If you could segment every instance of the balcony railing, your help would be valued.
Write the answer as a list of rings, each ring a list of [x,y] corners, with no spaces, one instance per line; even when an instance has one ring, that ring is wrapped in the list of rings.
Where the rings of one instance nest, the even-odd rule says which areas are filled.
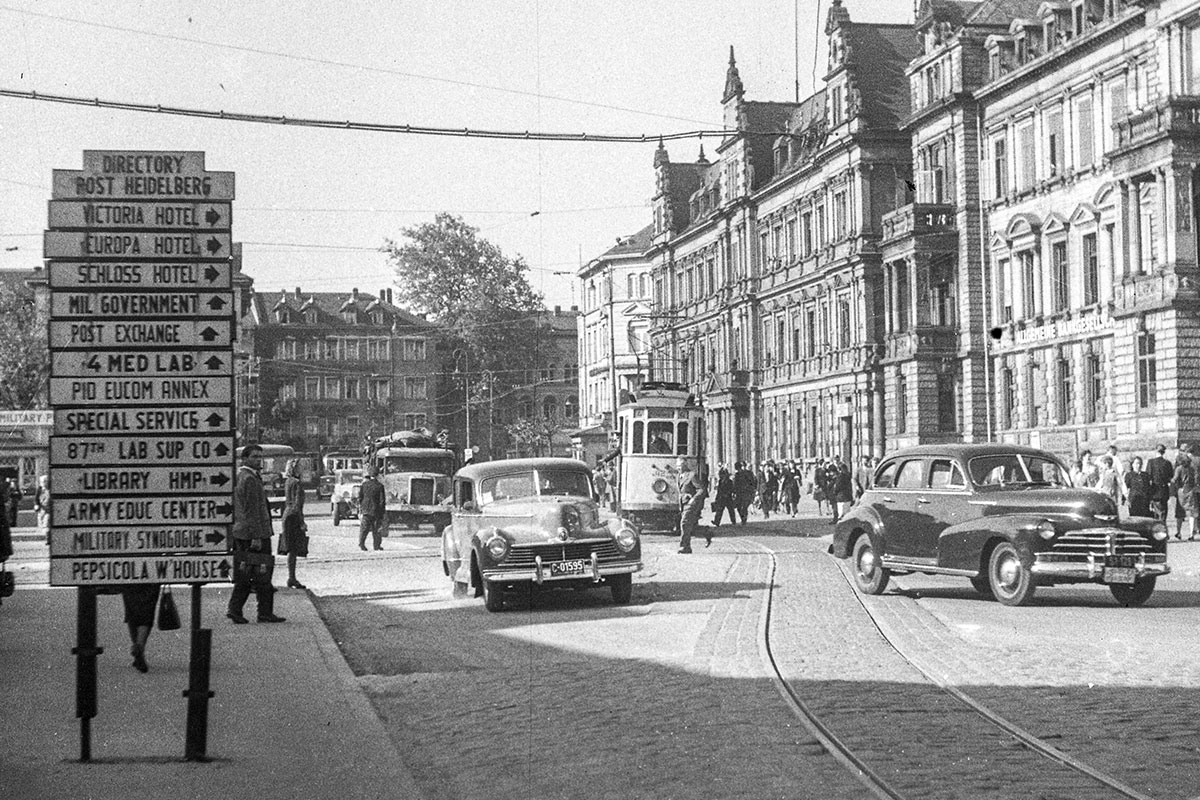
[[[882,240],[886,241],[905,236],[933,233],[955,232],[955,206],[951,204],[911,203],[884,215],[882,219]]]
[[[1169,98],[1149,108],[1131,114],[1115,123],[1116,146],[1118,150],[1165,135],[1176,136],[1200,136],[1200,96],[1182,96]]]

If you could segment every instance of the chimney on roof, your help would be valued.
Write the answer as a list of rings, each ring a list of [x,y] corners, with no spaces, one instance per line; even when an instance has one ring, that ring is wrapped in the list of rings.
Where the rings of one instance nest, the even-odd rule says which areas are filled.
[[[554,307],[554,312],[555,316],[557,316],[561,315],[561,306],[557,305],[555,306]]]
[[[577,305],[573,305],[569,307],[572,312],[577,312],[579,309]]]
[[[354,302],[358,300],[358,291],[357,287],[353,288],[352,287],[351,298]]]
[[[301,298],[301,288],[296,286],[294,292],[297,299]]]
[[[393,291],[390,287],[387,290],[387,301],[388,305],[393,304]]]

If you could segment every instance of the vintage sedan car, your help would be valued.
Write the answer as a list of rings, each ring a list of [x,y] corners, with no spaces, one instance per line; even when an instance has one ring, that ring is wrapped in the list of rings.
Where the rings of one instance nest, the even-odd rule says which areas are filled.
[[[1092,489],[1073,487],[1065,465],[1053,455],[1033,448],[998,444],[917,446],[885,457],[875,472],[874,485],[836,526],[830,553],[851,560],[855,583],[862,593],[880,594],[892,574],[925,573],[968,577],[976,590],[1006,605],[1021,605],[1030,600],[1037,586],[1087,582],[1106,584],[1119,603],[1139,606],[1152,595],[1157,577],[1169,573],[1166,556],[1167,527],[1155,519],[1133,517],[1121,520],[1113,499]]]
[[[589,468],[583,462],[562,458],[529,458],[470,464],[454,474],[451,523],[442,536],[443,571],[453,580],[455,596],[482,596],[489,612],[503,609],[506,593],[533,589],[610,587],[614,604],[628,604],[632,591],[632,574],[642,569],[639,532],[630,524],[620,519],[601,520]]]
[[[360,496],[361,488],[364,478],[364,472],[360,469],[345,469],[336,471],[333,491],[331,497],[331,512],[333,525],[337,527],[342,519],[358,518],[360,514]]]

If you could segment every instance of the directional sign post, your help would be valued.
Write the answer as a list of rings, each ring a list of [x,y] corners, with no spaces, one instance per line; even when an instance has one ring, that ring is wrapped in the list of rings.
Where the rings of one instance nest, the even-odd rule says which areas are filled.
[[[90,719],[96,712],[95,587],[134,584],[192,584],[192,686],[206,686],[211,631],[199,629],[200,584],[231,581],[233,561],[227,550],[233,517],[234,453],[233,343],[235,336],[231,227],[234,174],[206,170],[203,152],[84,151],[82,170],[54,170],[44,243],[50,293],[48,333],[51,356],[50,397],[55,425],[51,442],[51,585],[80,587],[77,703],[83,760],[90,758]],[[208,692],[189,692],[186,758],[204,760]]]

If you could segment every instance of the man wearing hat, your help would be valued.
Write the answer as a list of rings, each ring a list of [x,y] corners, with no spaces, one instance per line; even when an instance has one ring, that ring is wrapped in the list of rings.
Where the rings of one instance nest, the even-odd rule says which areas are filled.
[[[374,551],[382,550],[383,527],[386,516],[386,500],[384,487],[378,479],[378,467],[373,465],[368,469],[366,477],[360,487],[360,520],[359,549],[366,551],[366,535],[371,534]]]
[[[226,616],[237,625],[249,622],[243,614],[244,604],[253,590],[256,598],[258,622],[283,623],[286,619],[273,613],[273,597],[276,590],[271,581],[274,564],[271,543],[273,532],[269,508],[260,475],[262,463],[262,448],[256,445],[247,445],[238,452],[242,464],[238,470],[234,493],[234,519],[231,541],[234,569],[234,585]]]

